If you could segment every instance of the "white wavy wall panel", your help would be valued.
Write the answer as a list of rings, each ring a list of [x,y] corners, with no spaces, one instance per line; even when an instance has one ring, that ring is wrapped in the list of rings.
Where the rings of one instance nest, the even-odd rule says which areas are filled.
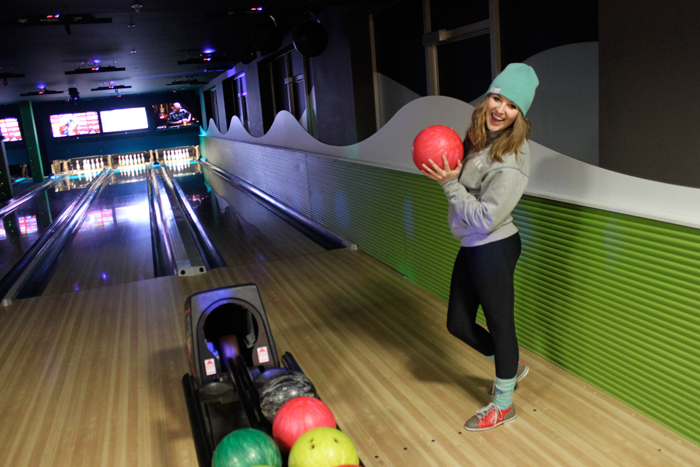
[[[671,185],[637,178],[609,171],[568,157],[532,141],[531,145],[533,165],[526,194],[642,217],[693,227],[700,228],[700,189]],[[235,117],[231,120],[230,129],[226,134],[220,134],[213,121],[202,135],[295,150],[412,173],[420,173],[412,163],[411,152],[412,141],[417,133],[428,125],[440,124],[452,127],[460,134],[465,134],[473,107],[459,100],[438,96],[415,99],[404,107],[378,132],[366,140],[350,146],[331,146],[320,142],[307,133],[289,112],[279,113],[269,132],[261,138],[252,137]],[[302,170],[301,166],[280,157],[279,164],[293,164],[294,170]],[[262,168],[258,174],[263,187],[264,181]]]

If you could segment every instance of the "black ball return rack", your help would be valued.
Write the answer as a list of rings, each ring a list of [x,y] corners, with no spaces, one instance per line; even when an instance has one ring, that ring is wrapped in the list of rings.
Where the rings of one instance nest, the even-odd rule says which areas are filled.
[[[291,353],[287,352],[279,359],[258,288],[255,284],[244,284],[205,291],[190,295],[185,303],[186,342],[190,371],[181,378],[199,467],[211,467],[214,449],[227,434],[239,428],[256,428],[272,436],[272,425],[264,416],[260,407],[260,391],[265,382],[273,375],[283,371],[303,372]],[[286,460],[283,455],[283,465],[286,466]]]

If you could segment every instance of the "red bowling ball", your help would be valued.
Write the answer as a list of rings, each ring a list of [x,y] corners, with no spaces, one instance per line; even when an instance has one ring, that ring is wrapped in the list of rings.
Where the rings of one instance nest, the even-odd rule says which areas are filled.
[[[437,164],[442,169],[443,165],[442,155],[446,156],[451,169],[454,169],[457,165],[458,161],[462,160],[464,150],[462,140],[455,130],[446,126],[440,125],[432,125],[419,132],[414,140],[412,148],[413,161],[419,170],[423,170],[423,164],[432,169],[432,165],[428,162],[431,160]]]
[[[335,428],[336,422],[332,412],[325,403],[313,397],[301,396],[290,400],[281,407],[274,418],[272,430],[274,440],[276,441],[282,452],[289,452],[297,439],[306,432],[314,428],[322,427]]]

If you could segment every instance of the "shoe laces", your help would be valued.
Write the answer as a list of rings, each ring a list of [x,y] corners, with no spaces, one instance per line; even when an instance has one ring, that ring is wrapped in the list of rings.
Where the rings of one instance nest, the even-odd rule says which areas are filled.
[[[494,402],[490,402],[487,406],[483,407],[476,412],[476,416],[479,420],[487,416],[492,410],[496,410],[497,419],[499,419],[501,415],[501,410]]]

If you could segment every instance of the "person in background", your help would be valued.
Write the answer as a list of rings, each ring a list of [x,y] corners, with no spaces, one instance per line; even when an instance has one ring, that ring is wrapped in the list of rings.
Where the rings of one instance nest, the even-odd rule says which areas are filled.
[[[77,134],[77,125],[74,121],[73,119],[69,119],[63,125],[59,127],[59,131],[62,136],[68,136]]]
[[[183,108],[179,102],[175,102],[169,115],[167,121],[168,125],[185,125],[191,121],[192,116],[190,112]]]
[[[539,82],[534,70],[526,64],[512,63],[499,74],[489,88],[486,97],[475,109],[465,139],[465,157],[453,171],[443,156],[443,169],[431,160],[431,168],[423,164],[423,173],[440,184],[449,202],[448,221],[452,234],[460,240],[460,247],[452,273],[447,318],[448,331],[495,363],[495,380],[491,390],[493,401],[478,411],[464,426],[469,431],[487,430],[516,420],[513,394],[516,383],[527,375],[529,367],[520,361],[514,318],[514,271],[521,252],[521,240],[511,214],[522,196],[528,181],[530,166],[530,152],[528,141],[531,131],[531,123],[525,116],[532,103]],[[483,309],[488,331],[475,322],[479,305]]]

